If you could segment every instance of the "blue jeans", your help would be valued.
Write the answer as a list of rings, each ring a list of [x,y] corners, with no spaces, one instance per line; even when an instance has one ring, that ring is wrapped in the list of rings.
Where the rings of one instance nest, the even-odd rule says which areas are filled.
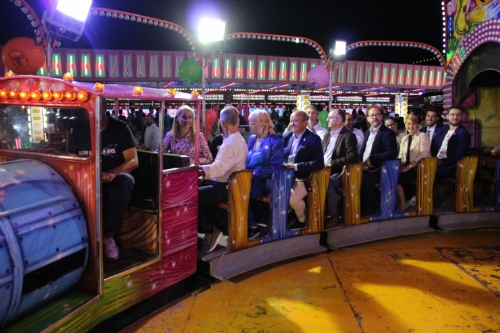
[[[114,181],[108,183],[102,182],[102,189],[103,201],[107,203],[107,206],[102,215],[104,219],[103,226],[103,231],[104,235],[112,233],[116,236],[120,235],[123,222],[123,217],[129,203],[135,182],[133,176],[128,173],[120,173],[112,180]]]

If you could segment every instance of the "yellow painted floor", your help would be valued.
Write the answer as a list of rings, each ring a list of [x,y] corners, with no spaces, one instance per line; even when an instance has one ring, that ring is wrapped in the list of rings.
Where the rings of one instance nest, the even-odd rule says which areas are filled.
[[[257,270],[233,280],[216,283],[208,290],[190,297],[137,325],[130,332],[240,332],[244,333],[339,332],[478,332],[487,333],[500,332],[500,229],[444,232],[408,237],[348,248]]]

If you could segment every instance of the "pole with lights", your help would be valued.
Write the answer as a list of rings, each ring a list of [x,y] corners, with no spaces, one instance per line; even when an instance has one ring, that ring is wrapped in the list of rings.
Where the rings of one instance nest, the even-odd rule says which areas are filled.
[[[328,60],[329,70],[329,98],[328,111],[331,111],[332,107],[332,91],[333,77],[333,73],[334,65],[339,62],[346,62],[346,41],[335,41],[335,48],[330,50],[330,56]]]
[[[225,34],[226,22],[214,19],[205,18],[200,20],[198,28],[199,48],[202,64],[201,63],[202,71],[202,93],[203,101],[202,99],[201,128],[205,128],[206,104],[205,96],[206,76],[206,70],[208,63],[208,57],[213,54],[219,52],[224,52],[225,46]],[[204,133],[207,138],[209,133]]]

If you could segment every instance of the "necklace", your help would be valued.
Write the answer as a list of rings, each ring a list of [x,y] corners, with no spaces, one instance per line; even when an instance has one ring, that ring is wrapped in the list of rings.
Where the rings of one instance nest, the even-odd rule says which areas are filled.
[[[254,145],[253,150],[256,150],[260,145],[263,139],[258,137],[257,138]]]

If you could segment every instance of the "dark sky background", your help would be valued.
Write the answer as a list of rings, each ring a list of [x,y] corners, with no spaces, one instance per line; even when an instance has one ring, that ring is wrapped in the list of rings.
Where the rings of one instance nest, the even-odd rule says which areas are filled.
[[[227,33],[246,31],[307,37],[316,41],[328,52],[336,39],[346,40],[348,44],[357,41],[373,39],[415,41],[429,44],[442,51],[442,37],[443,31],[441,1],[436,0],[275,0],[93,0],[93,7],[101,7],[120,10],[165,20],[184,26],[191,34],[196,35],[196,23],[201,15],[213,12],[213,16],[227,21]],[[167,29],[124,20],[96,16],[89,14],[84,35],[78,42],[63,39],[61,47],[68,48],[124,49],[151,50],[189,51],[190,47],[185,39],[179,34]],[[227,42],[226,53],[236,53],[281,56],[318,58],[318,54],[312,47],[302,44],[242,39]],[[431,53],[412,48],[382,47],[366,47],[350,51],[347,55],[348,60],[410,63],[431,58]],[[4,44],[12,38],[22,36],[33,37],[33,31],[27,18],[15,4],[8,0],[0,0],[0,44]],[[27,0],[41,19],[46,0]],[[429,65],[440,65],[436,59],[425,63]]]

